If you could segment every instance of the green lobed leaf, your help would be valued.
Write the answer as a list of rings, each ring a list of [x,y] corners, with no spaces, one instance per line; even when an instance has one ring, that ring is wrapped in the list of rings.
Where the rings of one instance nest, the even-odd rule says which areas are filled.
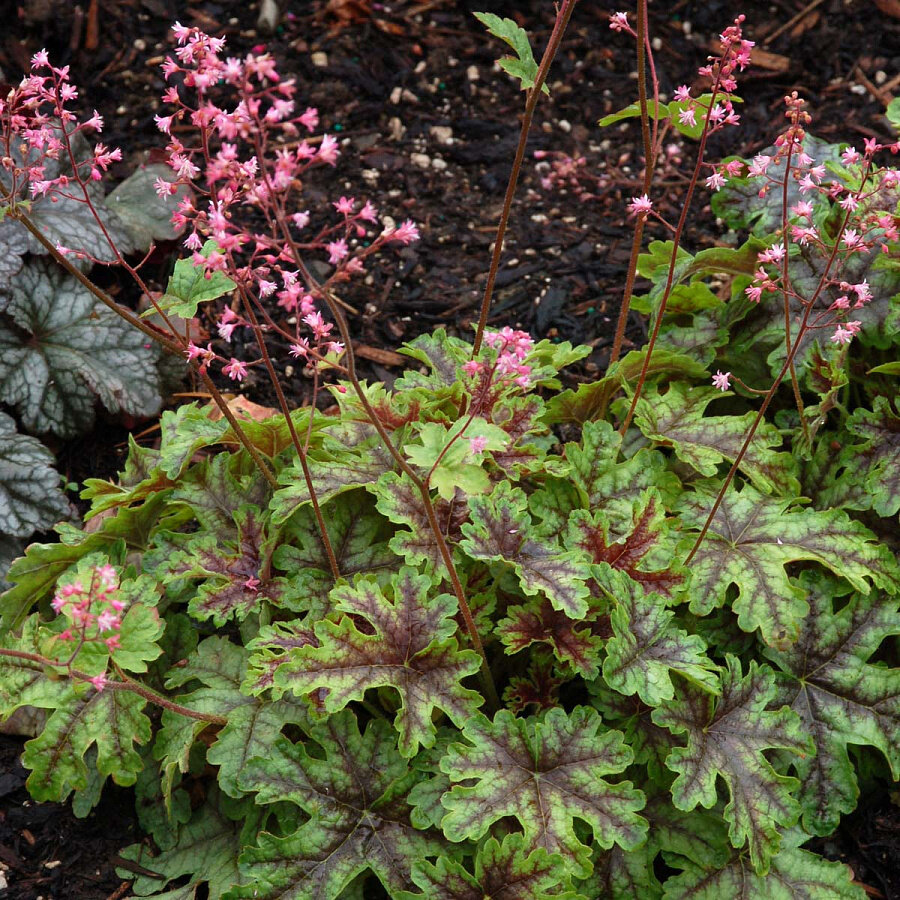
[[[235,283],[221,271],[213,271],[208,278],[203,265],[195,263],[193,258],[185,258],[177,261],[164,294],[158,299],[158,304],[164,312],[171,312],[185,319],[196,317],[198,305],[219,298],[235,288]],[[214,240],[207,240],[199,253],[205,258],[218,249]]]
[[[872,533],[840,509],[818,510],[796,508],[791,500],[764,495],[748,484],[740,492],[731,487],[725,494],[712,523],[691,564],[691,611],[702,616],[725,603],[729,587],[736,584],[739,596],[731,603],[742,629],[749,632],[759,628],[766,643],[780,648],[796,641],[802,619],[808,614],[808,606],[801,589],[790,581],[784,567],[793,562],[807,560],[818,562],[849,581],[856,589],[868,594],[871,579],[877,586],[897,588],[897,564],[886,545],[874,543]],[[682,520],[686,528],[701,529],[714,498],[701,489],[682,498]],[[693,546],[693,538],[688,536],[683,547]]]
[[[853,447],[849,452],[852,462],[852,479],[861,482],[871,497],[872,508],[882,517],[895,516],[900,510],[900,416],[893,410],[887,397],[879,396],[874,398],[872,411],[859,406],[847,421],[847,429],[855,436],[863,439],[864,443]]]
[[[541,594],[549,598],[554,607],[572,618],[582,617],[587,610],[588,581],[590,573],[586,554],[581,551],[563,550],[555,539],[547,537],[536,540],[529,536],[533,533],[525,492],[502,481],[490,495],[469,498],[470,521],[461,527],[465,538],[459,545],[471,558],[502,562],[514,569],[524,592],[532,596]]]
[[[29,263],[15,278],[6,312],[16,325],[15,329],[0,321],[0,399],[16,407],[23,423],[30,430],[71,437],[91,427],[95,403],[98,398],[108,410],[142,416],[154,415],[160,407],[159,382],[156,366],[158,347],[151,341],[103,306],[75,279],[54,264],[42,261]]]
[[[446,849],[443,840],[432,830],[418,830],[411,825],[407,793],[418,777],[398,750],[389,724],[375,718],[361,731],[354,715],[348,709],[309,729],[310,740],[295,744],[281,737],[260,757],[249,761],[240,779],[242,789],[255,792],[258,804],[287,800],[299,805],[311,818],[295,832],[279,838],[263,831],[256,847],[247,847],[241,857],[241,872],[247,880],[246,886],[230,893],[229,900],[242,898],[290,900],[334,900],[361,872],[372,871],[393,897],[400,890],[413,888],[409,870],[416,860],[437,856]]]
[[[900,669],[868,662],[886,638],[900,633],[899,599],[876,590],[867,595],[853,594],[844,602],[845,587],[821,572],[801,572],[800,583],[807,591],[811,614],[804,620],[796,643],[786,651],[767,648],[764,652],[780,669],[778,700],[788,703],[800,718],[807,733],[812,735],[817,751],[814,758],[789,758],[801,780],[800,796],[804,826],[811,834],[829,834],[837,827],[841,815],[854,810],[859,793],[854,766],[848,755],[848,744],[873,746],[888,759],[894,779],[900,778]],[[836,599],[843,604],[835,611]]]
[[[421,900],[426,897],[435,900],[510,900],[549,900],[562,897],[577,900],[576,895],[564,890],[565,866],[562,856],[549,854],[541,847],[528,853],[523,834],[507,834],[501,842],[492,837],[479,846],[472,871],[454,859],[441,857],[434,863],[419,860],[412,867],[412,879],[422,892],[402,892],[397,900]]]
[[[661,395],[655,390],[645,391],[635,409],[635,423],[645,436],[664,446],[671,446],[678,457],[705,476],[715,476],[722,461],[734,462],[742,447],[756,414],[750,411],[742,416],[705,416],[706,406],[723,394],[714,387],[692,387],[680,382],[670,383],[666,393]],[[763,491],[795,495],[800,490],[790,453],[777,453],[772,448],[781,446],[782,438],[774,426],[763,423],[757,430],[740,463],[740,470],[748,476],[757,488]]]
[[[522,90],[528,90],[534,86],[538,70],[538,65],[534,58],[527,33],[511,19],[497,16],[491,13],[476,12],[472,14],[487,28],[489,33],[505,42],[516,52],[517,58],[505,57],[499,60],[499,65],[513,77],[520,79]],[[542,92],[549,95],[549,89],[545,83],[542,87]]]
[[[866,894],[861,886],[852,882],[852,871],[844,864],[827,860],[811,852],[798,848],[787,848],[772,858],[770,871],[763,876],[754,870],[743,855],[735,855],[726,866],[719,867],[685,859],[678,864],[684,871],[679,875],[671,877],[665,882],[664,900],[717,900],[734,897],[743,900],[865,900]]]
[[[653,712],[652,721],[676,734],[687,734],[687,746],[673,748],[666,761],[667,767],[678,774],[671,788],[673,804],[680,810],[693,810],[698,804],[709,809],[717,803],[716,778],[720,775],[729,790],[730,800],[724,812],[732,845],[740,849],[747,843],[752,864],[759,874],[765,874],[781,843],[777,826],[790,826],[798,820],[800,805],[792,795],[799,783],[796,779],[777,774],[764,755],[765,749],[782,748],[803,756],[815,752],[810,737],[802,729],[799,717],[785,706],[778,710],[766,710],[775,697],[774,672],[751,661],[747,676],[742,675],[740,662],[730,654],[721,673],[720,698],[690,682],[685,682],[676,699],[666,702]]]
[[[673,671],[714,693],[718,690],[717,666],[705,655],[706,645],[698,635],[692,635],[673,625],[674,613],[666,610],[663,598],[657,594],[645,593],[643,587],[621,573],[610,573],[617,576],[607,588],[615,602],[610,618],[614,635],[606,643],[606,658],[603,663],[603,678],[610,687],[626,695],[637,694],[644,703],[654,707],[674,697],[674,687],[668,672]]]
[[[503,709],[491,721],[482,716],[472,717],[461,730],[468,743],[451,745],[440,766],[455,784],[441,801],[448,811],[441,822],[445,835],[452,841],[481,838],[492,824],[506,816],[514,817],[522,828],[527,846],[562,855],[570,872],[585,877],[592,871],[587,846],[576,836],[575,819],[588,823],[597,844],[607,849],[615,843],[632,850],[644,840],[647,823],[636,813],[644,806],[644,796],[628,782],[609,783],[603,776],[622,772],[633,760],[620,732],[606,730],[595,710],[579,706],[570,713],[557,708],[527,719],[518,719]]]
[[[394,723],[400,736],[400,753],[411,758],[420,744],[429,748],[435,741],[434,711],[439,708],[459,726],[473,714],[482,701],[478,693],[462,686],[462,680],[479,670],[480,659],[474,651],[459,649],[456,624],[457,600],[452,594],[435,594],[433,578],[403,567],[386,590],[370,577],[357,578],[353,586],[339,586],[331,593],[336,613],[314,626],[319,645],[296,648],[274,674],[276,687],[304,695],[315,694],[315,704],[326,713],[335,713],[354,700],[362,700],[368,688],[391,687],[400,695],[401,702]],[[366,630],[361,630],[353,619],[366,621]]]

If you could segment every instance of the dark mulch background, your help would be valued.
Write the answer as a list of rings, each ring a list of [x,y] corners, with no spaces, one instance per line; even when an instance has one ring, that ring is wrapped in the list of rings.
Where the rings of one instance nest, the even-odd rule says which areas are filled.
[[[294,0],[283,26],[272,39],[256,35],[256,4],[207,0],[26,0],[1,4],[0,66],[9,82],[17,79],[34,51],[46,46],[56,64],[69,63],[87,105],[96,106],[106,119],[105,139],[127,153],[119,177],[127,175],[143,150],[162,144],[152,120],[163,84],[158,65],[171,47],[167,28],[175,19],[227,37],[231,51],[243,53],[263,42],[302,87],[298,101],[319,107],[324,127],[345,140],[338,168],[311,180],[310,206],[347,193],[367,197],[396,219],[411,217],[421,225],[423,241],[372,265],[368,282],[346,290],[344,298],[359,311],[351,321],[365,373],[389,382],[399,372],[389,352],[401,342],[441,324],[467,335],[478,306],[522,108],[522,94],[493,64],[502,48],[485,35],[469,13],[484,9],[518,18],[540,48],[553,24],[551,4],[537,0],[396,0],[380,5],[367,0]],[[540,103],[529,147],[587,157],[582,185],[596,196],[584,201],[574,190],[542,191],[540,167],[526,160],[495,297],[493,321],[525,328],[536,335],[590,343],[596,348],[582,372],[587,378],[602,370],[613,332],[629,249],[623,204],[639,190],[634,123],[600,131],[595,122],[636,98],[631,44],[605,24],[616,4],[581,0],[551,76],[552,97]],[[716,35],[739,11],[747,14],[747,33],[772,55],[741,79],[743,126],[718,138],[711,155],[751,154],[770,144],[781,122],[781,96],[796,89],[810,101],[814,133],[833,140],[891,139],[881,112],[893,93],[900,93],[900,3],[894,0],[826,0],[771,40],[765,40],[810,5],[804,0],[767,2],[680,1],[652,5],[652,33],[662,39],[656,60],[664,93],[691,78]],[[84,820],[76,820],[66,806],[30,803],[17,759],[22,742],[0,737],[0,872],[8,882],[7,900],[102,900],[127,896],[127,885],[115,876],[111,858],[136,830],[128,792],[107,786],[101,807]],[[900,809],[885,795],[867,799],[836,836],[820,842],[820,851],[849,862],[874,897],[900,898]],[[70,481],[115,473],[127,432],[121,423],[105,421],[93,435],[58,448],[60,465]],[[653,195],[675,211],[692,150],[686,146],[683,161],[660,173],[668,188]],[[687,245],[696,249],[715,240],[705,195],[701,192]],[[309,397],[309,384],[297,372],[285,379],[295,403]],[[257,402],[272,403],[264,383],[249,379],[241,389]],[[643,325],[635,318],[627,334],[634,345],[643,341]]]

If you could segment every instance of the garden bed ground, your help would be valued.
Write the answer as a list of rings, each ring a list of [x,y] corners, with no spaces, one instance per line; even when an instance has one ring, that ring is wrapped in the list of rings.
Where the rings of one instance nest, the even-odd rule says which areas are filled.
[[[553,13],[546,2],[507,3],[496,0],[400,0],[381,6],[365,0],[334,0],[288,4],[295,12],[271,40],[255,34],[255,4],[206,0],[92,0],[80,3],[28,0],[15,4],[0,43],[0,66],[9,82],[17,79],[31,54],[45,45],[56,62],[69,62],[86,104],[97,107],[107,122],[105,139],[126,151],[120,177],[136,166],[140,152],[162,144],[153,122],[154,100],[163,88],[158,64],[171,47],[166,28],[175,19],[227,37],[233,53],[265,43],[283,71],[299,78],[301,102],[319,107],[323,126],[346,141],[339,166],[310,185],[325,201],[345,193],[369,198],[385,213],[419,222],[423,240],[372,267],[370,283],[350,289],[343,298],[358,311],[350,320],[364,372],[388,383],[399,371],[396,344],[443,324],[465,334],[477,311],[523,100],[512,82],[492,67],[501,50],[469,14],[482,8],[519,18],[538,48],[546,42]],[[635,99],[631,43],[607,30],[610,4],[582,0],[549,81],[553,96],[539,107],[529,148],[586,157],[584,185],[594,196],[586,200],[569,190],[543,190],[533,159],[525,165],[495,299],[495,322],[595,346],[582,374],[588,378],[603,370],[615,323],[630,240],[624,217],[626,199],[639,192],[634,125],[600,131],[596,120]],[[781,121],[781,96],[795,89],[810,101],[814,133],[831,140],[889,139],[882,109],[900,89],[900,8],[895,0],[852,0],[775,0],[771,3],[681,2],[658,5],[651,30],[663,40],[656,59],[664,91],[688,81],[718,32],[738,10],[747,14],[749,33],[766,52],[741,81],[743,128],[728,132],[712,153],[750,155],[768,145]],[[113,872],[113,857],[135,828],[129,793],[107,790],[102,806],[83,822],[62,806],[29,804],[17,758],[21,743],[5,737],[0,744],[0,864],[9,900],[91,900],[127,896],[127,887]],[[900,809],[884,796],[863,806],[820,850],[850,863],[875,897],[900,898]],[[90,436],[59,448],[59,465],[70,482],[115,473],[127,435],[122,423],[106,421]],[[665,172],[658,202],[675,212],[692,151],[688,146]],[[271,404],[264,382],[247,380],[241,389],[256,403]],[[297,404],[308,398],[309,384],[296,374],[285,379]],[[708,209],[687,241],[694,249],[713,240],[702,228]],[[643,341],[642,324],[635,318],[627,335],[634,345]]]

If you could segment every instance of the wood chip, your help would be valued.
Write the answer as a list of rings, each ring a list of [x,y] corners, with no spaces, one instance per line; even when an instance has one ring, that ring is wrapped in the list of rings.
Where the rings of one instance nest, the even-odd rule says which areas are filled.
[[[376,362],[386,366],[404,366],[409,364],[410,360],[406,357],[393,351],[383,349],[367,345],[358,344],[354,344],[354,352],[356,356]]]
[[[754,47],[751,51],[750,58],[750,65],[775,72],[785,72],[791,67],[791,59],[783,55],[770,52],[762,49],[758,47]],[[717,54],[723,53],[723,45],[717,39],[710,43],[710,49]]]

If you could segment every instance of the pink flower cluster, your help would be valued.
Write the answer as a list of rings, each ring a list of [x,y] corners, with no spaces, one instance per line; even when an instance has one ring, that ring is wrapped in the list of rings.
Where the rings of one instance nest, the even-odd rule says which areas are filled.
[[[889,252],[889,244],[897,242],[899,235],[893,212],[900,200],[900,177],[894,169],[877,170],[872,157],[882,149],[900,150],[900,143],[886,148],[873,139],[866,139],[862,153],[852,146],[844,150],[841,158],[849,176],[846,184],[836,178],[829,180],[826,166],[812,158],[805,150],[805,127],[811,120],[795,91],[785,99],[789,128],[776,139],[774,155],[758,154],[748,167],[747,176],[763,181],[758,195],[765,196],[769,191],[782,192],[785,179],[793,180],[802,198],[785,210],[787,228],[783,239],[758,254],[759,267],[744,294],[758,304],[765,294],[786,290],[800,304],[817,303],[821,308],[816,317],[810,320],[810,328],[835,328],[830,340],[837,344],[847,344],[862,326],[858,320],[838,321],[844,311],[861,309],[872,300],[872,293],[868,281],[848,282],[839,273],[856,256],[874,251]],[[786,277],[791,244],[804,253],[821,259],[826,276],[815,297],[802,297]],[[835,236],[816,225],[819,198],[835,203],[842,211],[842,221]]]
[[[156,119],[159,129],[171,137],[167,148],[169,163],[178,178],[172,183],[160,180],[156,188],[161,195],[174,193],[179,184],[190,184],[195,196],[182,199],[172,223],[189,229],[185,244],[209,276],[216,271],[228,272],[245,302],[255,305],[268,330],[276,329],[289,341],[291,355],[314,362],[344,350],[342,343],[333,341],[317,307],[332,286],[365,273],[365,260],[389,244],[407,245],[420,238],[416,225],[408,219],[398,226],[380,227],[377,208],[370,202],[344,195],[331,203],[338,221],[297,209],[306,176],[315,166],[334,166],[339,156],[337,139],[327,134],[318,138],[302,137],[319,127],[318,111],[310,107],[300,112],[296,105],[296,83],[280,76],[269,54],[250,54],[242,59],[224,56],[225,41],[176,23],[173,31],[178,46],[162,67],[167,81],[178,79],[195,95],[172,85],[162,97],[173,111]],[[320,285],[312,278],[303,256],[310,251],[323,253],[335,271]],[[220,339],[230,341],[234,329],[252,325],[233,309],[227,309],[217,323]],[[223,372],[233,380],[242,381],[252,363],[231,358],[223,360]],[[271,296],[289,318],[292,331],[274,322],[260,302]],[[211,347],[203,348],[190,344],[185,354],[205,367],[218,357]],[[189,122],[198,138],[190,147],[173,135],[180,122]],[[231,105],[221,98],[220,84],[237,97]],[[199,252],[210,238],[216,245],[212,253]],[[301,336],[300,325],[308,327],[312,337]]]
[[[51,604],[55,612],[65,618],[69,624],[58,639],[65,642],[76,641],[83,643],[90,641],[102,641],[111,652],[120,646],[119,636],[125,604],[119,595],[119,577],[114,567],[108,564],[92,568],[90,583],[86,585],[79,579],[58,587]]]
[[[32,198],[47,197],[54,202],[60,195],[85,202],[87,183],[101,179],[112,163],[121,159],[121,151],[98,143],[84,159],[76,159],[72,148],[76,135],[89,132],[98,133],[103,129],[103,119],[96,111],[81,123],[67,106],[78,98],[78,91],[69,81],[69,67],[52,67],[45,49],[32,56],[30,73],[0,101],[0,165],[9,175],[3,179],[3,201],[9,203],[26,194]],[[71,162],[71,171],[59,162]]]
[[[530,375],[533,368],[524,361],[535,345],[533,339],[528,333],[513,329],[507,326],[496,332],[486,331],[484,335],[484,342],[490,348],[496,351],[496,357],[491,363],[487,363],[471,360],[461,367],[467,376],[487,376],[487,385],[494,381],[508,382],[524,389],[531,387]]]

